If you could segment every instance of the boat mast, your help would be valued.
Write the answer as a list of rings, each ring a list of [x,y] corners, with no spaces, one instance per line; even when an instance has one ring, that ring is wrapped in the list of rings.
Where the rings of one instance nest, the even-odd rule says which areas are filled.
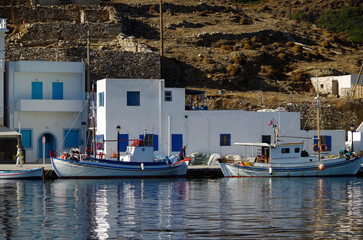
[[[321,154],[320,147],[321,149],[320,136],[320,110],[319,112],[320,104],[319,89],[319,85],[318,78],[317,79],[317,92],[316,103],[317,111],[316,109],[317,115],[317,133],[318,149],[318,158],[320,162],[321,160]]]
[[[94,91],[94,86],[92,83],[92,116],[93,132],[93,149],[95,159],[96,157],[96,147],[95,130],[95,105],[94,100],[95,102]]]

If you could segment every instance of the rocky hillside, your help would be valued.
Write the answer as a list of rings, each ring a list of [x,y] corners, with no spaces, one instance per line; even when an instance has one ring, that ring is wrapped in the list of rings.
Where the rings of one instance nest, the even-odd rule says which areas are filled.
[[[327,9],[339,9],[345,6],[362,6],[361,1],[305,0],[278,1],[270,0],[255,5],[237,4],[222,0],[163,0],[164,57],[162,63],[162,75],[169,87],[188,87],[201,88],[208,91],[210,109],[240,109],[255,110],[261,107],[260,100],[254,98],[259,92],[247,94],[246,91],[272,91],[283,93],[278,96],[274,93],[269,101],[266,93],[263,108],[285,107],[289,109],[296,104],[295,110],[303,110],[303,105],[311,105],[312,96],[305,97],[312,89],[308,76],[316,76],[357,73],[362,63],[362,47],[353,44],[347,40],[346,34],[329,32],[316,25],[312,25],[298,20],[290,20],[290,6],[292,16],[302,12],[307,16],[315,16]],[[111,0],[102,2],[101,6],[76,6],[72,5],[52,6],[13,6],[4,4],[0,9],[0,16],[8,19],[9,32],[6,39],[6,60],[14,60],[87,61],[87,42],[89,37],[91,77],[93,81],[106,77],[121,78],[160,78],[160,35],[159,2],[154,0]],[[326,98],[329,107],[343,112],[339,114],[327,110],[326,114],[332,123],[326,124],[325,128],[347,128],[352,123],[358,125],[363,119],[362,102]],[[302,119],[302,127],[313,128],[314,124],[304,115]],[[222,89],[227,93],[221,96],[215,92]]]

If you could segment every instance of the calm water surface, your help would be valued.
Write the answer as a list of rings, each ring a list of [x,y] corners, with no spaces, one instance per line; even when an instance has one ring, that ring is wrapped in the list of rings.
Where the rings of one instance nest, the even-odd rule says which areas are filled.
[[[179,179],[134,179],[112,180],[57,180],[53,181],[21,180],[0,180],[0,239],[227,239],[284,239],[288,238],[301,239],[363,239],[363,178],[263,178]]]

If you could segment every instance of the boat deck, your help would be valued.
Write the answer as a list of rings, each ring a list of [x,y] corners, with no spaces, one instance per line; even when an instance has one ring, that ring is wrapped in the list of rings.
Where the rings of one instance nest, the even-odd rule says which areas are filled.
[[[223,177],[223,174],[219,166],[220,165],[215,165],[211,166],[207,165],[196,165],[194,166],[189,166],[188,168],[186,177],[189,178],[216,178]],[[43,163],[26,163],[21,167],[17,166],[14,164],[0,164],[0,170],[24,170],[43,167]],[[54,179],[58,178],[55,173],[50,163],[46,163],[45,165],[44,163],[44,178],[47,179]]]

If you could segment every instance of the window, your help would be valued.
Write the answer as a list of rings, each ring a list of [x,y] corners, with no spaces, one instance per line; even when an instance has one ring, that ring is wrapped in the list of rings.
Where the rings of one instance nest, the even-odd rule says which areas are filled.
[[[52,85],[52,99],[56,99],[60,100],[63,99],[63,83],[61,82],[53,82]]]
[[[102,134],[98,135],[96,135],[96,141],[97,145],[99,143],[101,143],[100,147],[96,146],[98,149],[104,149],[104,135]]]
[[[75,129],[69,130],[71,129],[67,129],[65,130],[64,131],[64,148],[66,148],[79,147],[80,131],[78,130],[73,130]]]
[[[172,144],[172,151],[174,152],[178,152],[182,149],[183,145],[183,143],[182,134],[172,134],[171,138]]]
[[[127,92],[127,106],[140,106],[140,92]]]
[[[299,153],[300,152],[300,148],[295,148],[295,153]]]
[[[331,136],[321,135],[320,138],[320,145],[326,145],[326,151],[331,151],[331,149],[332,141]],[[318,144],[317,136],[314,136],[314,145],[317,144]]]
[[[231,141],[231,135],[229,134],[220,134],[220,146],[230,146],[231,144],[230,139]]]
[[[165,91],[165,101],[172,101],[172,91]]]
[[[144,137],[144,145],[147,146],[153,146],[153,134],[145,134]]]
[[[146,134],[144,138],[144,135],[139,135],[139,138],[143,140],[144,140],[144,144],[147,146],[152,146],[154,147],[154,151],[158,151],[158,135],[152,134]]]
[[[265,143],[270,144],[271,142],[271,136],[269,135],[262,135],[262,143]]]
[[[281,151],[281,153],[285,154],[290,153],[290,148],[282,148]]]
[[[100,92],[99,95],[99,104],[100,108],[102,106],[104,106],[104,92]]]
[[[22,137],[21,135],[22,141],[22,146],[25,148],[31,148],[32,146],[32,130],[22,129],[21,130]]]
[[[42,82],[32,82],[32,99],[42,99],[43,97],[43,86]]]

